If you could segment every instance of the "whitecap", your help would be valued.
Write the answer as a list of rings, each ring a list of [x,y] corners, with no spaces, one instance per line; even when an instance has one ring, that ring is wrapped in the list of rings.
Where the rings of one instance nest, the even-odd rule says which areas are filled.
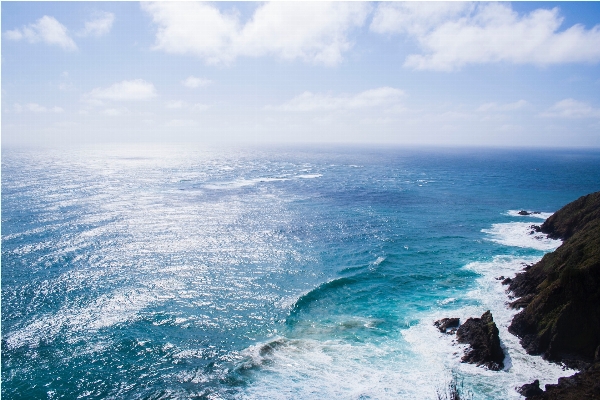
[[[297,175],[296,178],[305,179],[313,179],[318,178],[324,176],[321,174],[300,174],[302,175]]]
[[[386,257],[381,257],[381,256],[377,258],[373,263],[374,266],[376,266],[380,264],[384,261],[385,261]]]
[[[493,224],[490,229],[482,229],[482,232],[489,235],[488,240],[504,245],[525,248],[530,248],[545,251],[553,251],[561,245],[563,241],[548,238],[545,234],[535,231],[535,227],[531,223],[525,222],[511,222],[509,223],[503,223]]]
[[[289,178],[275,177],[258,177],[260,178],[247,179],[243,178],[232,181],[217,182],[203,185],[202,187],[206,189],[217,190],[226,190],[237,189],[256,185],[260,183],[264,183],[290,180]]]

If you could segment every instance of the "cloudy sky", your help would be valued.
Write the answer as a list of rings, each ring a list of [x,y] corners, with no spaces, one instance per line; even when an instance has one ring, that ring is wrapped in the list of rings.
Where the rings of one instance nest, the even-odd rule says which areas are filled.
[[[492,146],[569,146],[600,147],[600,3],[539,2],[463,3],[407,2],[217,3],[51,2],[2,2],[2,145],[129,141],[258,143],[265,142],[322,142]]]

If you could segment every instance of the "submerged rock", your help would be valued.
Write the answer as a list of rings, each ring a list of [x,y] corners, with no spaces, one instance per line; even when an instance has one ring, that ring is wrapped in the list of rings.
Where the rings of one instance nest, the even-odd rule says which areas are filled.
[[[435,321],[434,325],[438,328],[440,332],[444,333],[451,334],[455,333],[460,321],[459,318],[443,318],[443,319],[436,321]],[[450,329],[450,331],[447,330]]]
[[[459,327],[457,331],[457,339],[459,343],[465,343],[470,345],[462,359],[462,362],[473,363],[479,366],[483,365],[489,369],[497,371],[504,368],[503,362],[505,357],[504,353],[500,345],[499,332],[489,309],[479,318],[470,318]]]
[[[530,213],[524,210],[522,210],[517,213],[520,215],[526,216],[531,214]]]

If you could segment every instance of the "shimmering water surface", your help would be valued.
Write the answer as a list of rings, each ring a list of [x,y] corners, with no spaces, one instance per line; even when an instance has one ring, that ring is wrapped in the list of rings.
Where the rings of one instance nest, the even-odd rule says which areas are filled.
[[[560,207],[584,194],[600,190],[600,150],[517,150],[324,147],[215,148],[175,145],[107,145],[58,150],[6,149],[2,151],[2,394],[3,398],[260,399],[431,399],[454,373],[476,400],[520,398],[513,388],[537,379],[546,384],[572,372],[524,353],[507,328],[514,312],[506,307],[507,296],[497,277],[511,275],[561,244],[529,233],[531,224],[539,224]],[[431,325],[438,318],[479,316],[488,309],[493,312],[507,356],[505,370],[494,372],[460,362],[463,347]],[[520,209],[542,212],[531,216],[517,215]]]

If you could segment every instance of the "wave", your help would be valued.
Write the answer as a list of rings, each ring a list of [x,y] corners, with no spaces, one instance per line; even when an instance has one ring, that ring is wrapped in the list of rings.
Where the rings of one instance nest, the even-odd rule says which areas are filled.
[[[482,229],[481,231],[489,235],[486,239],[502,245],[525,248],[530,248],[545,251],[553,251],[561,245],[563,241],[548,238],[545,234],[536,231],[535,225],[527,222],[512,222],[508,223],[503,223],[493,224],[490,229]]]
[[[290,180],[290,178],[258,177],[260,178],[246,179],[238,179],[233,181],[217,182],[203,185],[203,188],[207,189],[216,190],[224,190],[237,189],[245,187],[254,186],[260,183],[264,183]]]
[[[311,174],[301,174],[293,176],[267,177],[259,177],[250,179],[242,178],[236,180],[210,183],[202,185],[203,188],[213,190],[227,190],[243,188],[257,185],[261,183],[280,182],[301,179],[314,179],[322,177],[324,175],[317,173]]]
[[[324,176],[321,174],[303,174],[295,176],[295,178],[304,179],[313,179],[318,178]]]
[[[508,307],[508,296],[502,283],[503,277],[512,277],[527,264],[537,262],[542,256],[519,257],[498,255],[487,261],[467,263],[462,269],[478,275],[468,292],[452,292],[452,296],[441,298],[432,307],[412,314],[406,327],[371,336],[369,341],[348,341],[339,329],[377,329],[377,322],[351,315],[331,315],[328,321],[303,321],[311,330],[295,327],[284,337],[279,337],[247,349],[244,367],[252,376],[253,384],[244,389],[242,399],[268,398],[281,399],[301,398],[314,399],[327,397],[340,398],[368,398],[387,399],[408,398],[423,399],[436,398],[436,389],[443,388],[450,374],[456,374],[474,394],[475,399],[523,399],[515,389],[538,378],[541,385],[557,383],[558,378],[575,372],[526,353],[519,343],[519,339],[508,332],[508,327],[517,311]],[[506,355],[504,371],[496,372],[460,362],[466,345],[456,343],[455,336],[441,333],[432,323],[444,317],[459,317],[462,322],[471,317],[478,317],[487,310],[491,311],[500,332],[501,344]],[[514,222],[505,224],[496,224],[483,232],[489,235],[491,240],[500,244],[548,251],[560,246],[560,241],[531,237],[529,227],[531,223]],[[329,296],[335,291],[357,283],[357,275],[326,282],[298,299],[292,309],[289,320],[295,320],[297,314],[310,307],[313,303]],[[372,265],[377,265],[385,261],[385,257],[379,257]]]
[[[320,285],[316,288],[303,295],[296,301],[291,310],[288,319],[288,323],[292,321],[295,315],[308,308],[312,303],[321,299],[327,296],[332,292],[340,288],[350,285],[355,284],[358,280],[352,276],[350,277],[341,277],[327,282]]]
[[[500,276],[513,276],[522,269],[524,265],[537,262],[541,257],[528,257],[496,256],[491,261],[469,263],[463,268],[478,274],[474,287],[462,297],[472,305],[460,307],[443,307],[420,316],[420,323],[404,331],[403,335],[418,355],[417,359],[428,359],[431,365],[443,364],[446,369],[458,372],[468,386],[477,388],[477,393],[486,393],[488,398],[523,399],[514,389],[539,378],[542,387],[548,383],[556,383],[559,377],[571,374],[576,371],[570,370],[566,371],[559,365],[547,362],[540,357],[527,354],[519,343],[519,339],[508,332],[508,327],[517,311],[509,308],[507,304],[508,297],[501,282]],[[502,346],[506,356],[504,370],[500,373],[483,369],[474,365],[461,363],[460,359],[466,346],[457,344],[453,335],[447,335],[439,332],[432,322],[445,317],[458,317],[462,322],[471,317],[478,317],[489,309],[499,330]]]

